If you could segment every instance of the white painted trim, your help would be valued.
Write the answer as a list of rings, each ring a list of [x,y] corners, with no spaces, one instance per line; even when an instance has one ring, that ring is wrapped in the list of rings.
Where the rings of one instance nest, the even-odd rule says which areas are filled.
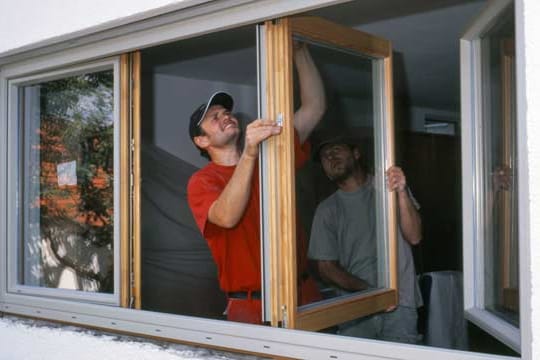
[[[491,28],[496,20],[497,16],[502,12],[510,5],[512,4],[513,0],[491,0],[485,8],[483,9],[482,13],[475,18],[463,34],[461,38],[463,40],[473,40],[478,38],[482,36]]]
[[[520,332],[519,328],[516,327],[492,313],[486,310],[475,308],[468,310],[465,314],[466,318],[478,326],[483,329],[490,329],[490,333],[495,337],[500,340],[515,351],[519,353],[521,343]]]
[[[7,260],[7,250],[6,248],[8,236],[7,225],[8,220],[7,216],[8,200],[7,196],[8,180],[8,164],[7,159],[8,153],[7,149],[8,127],[8,111],[7,80],[3,79],[3,74],[0,70],[0,305],[4,303],[5,291],[7,284]]]
[[[74,67],[17,78],[8,81],[0,78],[9,94],[5,97],[8,104],[8,114],[5,120],[8,126],[9,138],[5,144],[8,148],[8,161],[12,165],[8,168],[15,171],[8,172],[10,176],[7,186],[7,204],[6,211],[8,215],[5,244],[7,257],[6,268],[7,286],[0,288],[1,292],[77,300],[118,306],[120,302],[120,261],[119,250],[120,246],[119,215],[118,211],[120,203],[118,185],[119,187],[119,178],[115,176],[114,185],[114,245],[114,294],[95,293],[63,289],[44,288],[37,286],[22,285],[18,283],[20,255],[19,250],[21,238],[19,231],[19,213],[22,209],[19,179],[22,174],[18,172],[20,165],[21,134],[19,132],[19,127],[22,123],[19,118],[19,89],[24,86],[102,70],[113,70],[114,82],[113,87],[114,161],[114,173],[120,173],[119,155],[120,151],[120,136],[119,128],[120,124],[119,109],[120,94],[119,73],[119,58],[115,57]]]
[[[121,152],[121,127],[129,125],[121,123],[120,112],[121,93],[120,92],[121,87],[120,78],[120,57],[115,57],[113,64],[113,172],[113,203],[114,215],[113,236],[114,286],[114,293],[115,305],[120,306],[121,276],[121,225],[121,216],[120,212],[121,208],[121,183],[119,174],[122,173],[120,156]]]
[[[262,269],[261,273],[262,295],[262,321],[270,321],[271,317],[271,262],[269,260],[271,245],[270,241],[269,218],[266,204],[268,204],[268,192],[263,190],[268,188],[269,176],[266,164],[268,157],[268,144],[266,141],[261,144],[259,154],[259,186],[261,237],[261,265]],[[257,25],[257,76],[258,114],[258,118],[268,118],[268,112],[266,100],[267,95],[266,88],[267,84],[266,73],[266,62],[265,58],[266,52],[266,34],[264,25]]]
[[[39,82],[44,82],[51,81],[71,76],[79,75],[91,71],[99,71],[113,68],[114,62],[116,58],[110,58],[93,62],[89,62],[84,64],[68,68],[63,68],[59,70],[48,71],[46,72],[34,73],[30,75],[22,75],[14,74],[10,80],[10,86],[24,86],[33,84]]]
[[[485,105],[484,96],[486,89],[483,83],[485,76],[482,56],[483,52],[481,38],[494,24],[498,19],[499,15],[512,4],[512,0],[493,0],[484,10],[465,33],[460,41],[461,59],[462,156],[463,202],[463,257],[464,279],[464,308],[467,319],[474,323],[519,353],[521,346],[520,330],[506,321],[485,309],[485,252],[486,240],[484,215],[485,211],[483,170],[484,162],[484,131]],[[520,242],[528,240],[520,237]],[[520,203],[520,209],[526,205]]]
[[[19,175],[19,167],[17,162],[17,158],[19,154],[19,134],[17,124],[10,120],[18,117],[17,108],[17,89],[8,82],[6,82],[6,92],[5,96],[7,101],[7,114],[6,119],[8,138],[5,144],[6,148],[8,168],[7,170],[8,178],[6,186],[7,191],[6,212],[7,221],[6,226],[6,237],[5,244],[7,260],[6,261],[6,284],[7,288],[0,289],[0,291],[9,291],[8,289],[15,287],[17,274],[18,274],[17,263],[18,254],[17,247],[20,236],[19,231],[20,226],[17,211],[17,201],[20,196],[17,190],[17,186]],[[9,239],[14,239],[16,246],[10,246]]]
[[[469,81],[472,81],[472,88],[473,94],[471,100],[473,109],[474,118],[470,119],[472,125],[473,145],[473,176],[470,180],[474,189],[473,204],[474,234],[473,232],[474,246],[474,288],[468,290],[474,291],[475,307],[483,307],[485,303],[485,286],[484,282],[485,256],[485,219],[484,215],[485,207],[484,180],[482,176],[484,163],[484,141],[483,143],[485,110],[483,96],[484,92],[482,68],[482,42],[478,39],[472,40],[471,76]],[[462,182],[467,184],[467,180]]]
[[[74,48],[67,47],[63,50],[37,57],[29,57],[14,63],[4,65],[2,70],[7,78],[23,74],[29,74],[34,72],[61,66],[68,66],[76,63],[114,55],[164,43],[202,35],[208,33],[259,22],[264,20],[286,15],[300,11],[305,11],[334,3],[345,2],[341,0],[297,0],[293,1],[281,0],[258,0],[239,7],[219,8],[221,10],[188,17],[179,22],[156,25],[151,28],[133,31],[127,34],[110,38],[106,34],[102,34],[100,40]],[[223,4],[223,1],[216,1],[217,4]]]
[[[529,190],[530,186],[529,163],[529,146],[528,123],[536,123],[537,119],[528,119],[527,108],[527,98],[532,102],[534,98],[538,102],[538,94],[527,92],[526,65],[526,55],[531,50],[526,47],[526,34],[530,38],[537,37],[537,34],[525,33],[525,7],[524,2],[528,3],[530,8],[532,3],[537,0],[515,0],[515,20],[516,70],[516,92],[517,132],[516,136],[519,140],[517,144],[518,162],[518,190],[519,264],[520,318],[521,340],[521,354],[523,359],[534,359],[533,346],[534,340],[538,343],[538,330],[536,330],[536,340],[533,334],[533,328],[538,329],[538,325],[534,320],[532,313],[533,306],[532,293],[533,284],[532,261],[538,262],[537,258],[533,259],[531,255],[531,243],[538,240],[531,238],[531,230],[530,209],[533,205]],[[530,16],[529,22],[536,21],[536,17]],[[535,344],[536,350],[539,345]]]
[[[392,164],[389,163],[388,151],[390,146],[394,147],[395,144],[388,144],[389,117],[386,96],[386,80],[393,77],[393,73],[387,74],[385,66],[384,59],[380,59],[370,58],[372,75],[373,119],[374,157],[374,173],[376,213],[376,229],[377,239],[383,239],[382,247],[378,241],[377,248],[377,256],[382,255],[382,259],[377,259],[377,265],[378,275],[384,274],[382,285],[378,280],[377,287],[389,288],[392,274],[388,271],[390,266],[390,233],[389,210],[393,195],[386,190],[386,171]],[[396,232],[395,245],[395,256],[397,256],[399,246]],[[395,119],[392,119],[392,129],[395,125]],[[399,279],[399,274],[395,273],[396,279]],[[399,267],[395,267],[395,271],[399,272]],[[399,289],[399,284],[395,284],[397,289]],[[396,223],[396,231],[398,226]]]
[[[279,329],[126,309],[5,293],[5,268],[7,234],[6,227],[9,214],[6,201],[0,201],[0,285],[0,311],[29,316],[37,316],[53,320],[86,324],[104,329],[129,331],[135,333],[174,338],[178,340],[212,346],[218,346],[279,356],[316,359],[327,359],[335,355],[342,359],[435,359],[439,360],[513,359],[498,356],[341,337],[325,334]],[[0,91],[0,200],[6,200],[8,184],[7,171],[8,167],[7,79],[101,58],[136,49],[246,24],[342,1],[321,0],[262,0],[254,4],[225,9],[221,12],[195,15],[180,22],[162,24],[156,19],[156,25],[145,28],[146,24],[134,24],[126,33],[107,31],[53,46],[53,52],[49,46],[42,52],[9,53],[0,55]],[[524,64],[524,54],[519,52],[524,50],[524,34],[518,30],[518,104],[519,139],[526,139],[525,95],[520,88],[525,84],[524,71],[520,66]],[[526,257],[526,248],[520,246],[520,286],[522,291],[521,308],[530,312],[531,285],[530,266],[531,257]],[[520,226],[527,226],[525,231],[520,232],[520,241],[529,246],[528,192],[520,190]],[[527,149],[525,141],[520,141],[520,189],[524,189],[528,184],[526,165]],[[532,343],[532,323],[524,321],[522,312],[522,334],[528,334],[522,340],[522,344],[529,350]],[[463,169],[472,175],[473,169],[464,160]],[[517,22],[522,25],[523,13],[518,13]],[[529,351],[522,359],[533,360]],[[521,7],[523,2],[537,0],[516,0]],[[156,328],[164,328],[162,332],[156,332]],[[223,0],[213,4],[225,4]],[[187,8],[178,15],[187,13]],[[524,255],[527,262],[522,262]]]
[[[475,289],[475,276],[476,272],[474,266],[475,243],[475,229],[476,224],[474,216],[474,196],[475,192],[473,186],[462,186],[462,198],[463,258],[464,309],[473,308],[476,304],[474,292],[467,289]],[[473,119],[475,118],[472,103],[473,85],[470,79],[472,79],[472,71],[471,67],[461,65],[461,103],[462,113],[461,130],[462,178],[467,179],[474,179],[474,146]],[[469,41],[460,40],[461,54],[461,64],[470,64],[472,60],[472,47]]]
[[[196,14],[202,10],[197,10],[199,5],[211,2],[215,2],[215,0],[183,0],[174,4],[170,4],[106,22],[77,31],[76,31],[8,50],[0,53],[0,59],[6,59],[0,61],[0,65],[15,61],[25,56],[38,56],[62,49],[62,44],[69,44],[69,47],[80,46],[95,41],[103,32],[107,32],[107,37],[117,36],[131,32],[133,25],[151,27],[159,16],[158,23],[172,22],[182,20],[177,15]],[[239,3],[255,0],[233,0],[228,3]]]
[[[262,353],[277,357],[309,359],[328,359],[351,360],[385,359],[420,360],[426,359],[451,360],[459,359],[468,360],[509,360],[515,358],[485,354],[481,354],[411,345],[392,343],[326,334],[223,321],[210,320],[206,319],[136,310],[90,305],[73,304],[56,302],[32,306],[22,298],[1,306],[0,311],[72,323],[82,323],[88,326],[116,331],[129,329],[131,333],[178,339],[182,341],[209,346],[218,346],[240,351]],[[85,313],[78,312],[84,308]]]

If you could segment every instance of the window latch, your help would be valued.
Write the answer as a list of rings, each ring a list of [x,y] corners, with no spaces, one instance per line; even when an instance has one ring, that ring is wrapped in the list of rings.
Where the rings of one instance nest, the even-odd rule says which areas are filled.
[[[279,113],[277,117],[277,118],[276,122],[278,126],[282,127],[283,126],[284,118],[283,113]]]

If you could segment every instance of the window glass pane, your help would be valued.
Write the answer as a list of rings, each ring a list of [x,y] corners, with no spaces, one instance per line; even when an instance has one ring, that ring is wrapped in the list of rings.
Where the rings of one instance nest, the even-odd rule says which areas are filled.
[[[327,300],[385,288],[388,283],[386,244],[383,229],[381,204],[383,200],[375,159],[375,125],[374,102],[376,97],[373,91],[375,61],[353,53],[310,43],[309,50],[321,74],[327,98],[327,109],[324,117],[309,139],[313,148],[310,161],[297,171],[297,215],[298,272],[303,280],[299,289],[299,306],[321,299]],[[311,277],[316,280],[320,293],[320,299],[305,294],[306,282]],[[295,77],[296,103],[300,98],[298,81]]]
[[[21,87],[19,91],[19,109],[24,141],[20,173],[23,185],[23,235],[19,249],[19,284],[49,288],[59,288],[91,292],[110,293],[114,292],[113,223],[114,208],[113,185],[114,168],[113,69],[83,74]]]
[[[258,174],[256,169],[251,190],[252,196],[241,225],[233,229],[225,229],[203,219],[207,214],[209,205],[228,182],[235,166],[222,166],[218,159],[214,165],[197,149],[190,135],[190,121],[192,114],[216,92],[227,92],[234,100],[232,115],[239,121],[242,128],[257,116],[257,59],[255,26],[248,26],[162,45],[142,51],[141,165],[142,183],[141,187],[142,309],[218,319],[227,319],[249,322],[249,319],[238,317],[237,307],[226,316],[227,302],[226,291],[234,297],[235,305],[252,303],[255,314],[260,316],[260,241],[259,237]],[[192,205],[188,201],[190,179],[196,174],[200,174],[191,194]],[[254,302],[247,301],[248,290],[253,290]],[[241,133],[235,140],[242,141]]]
[[[486,94],[484,110],[484,153],[485,213],[486,232],[485,241],[485,305],[487,309],[496,313],[517,326],[519,319],[518,229],[516,135],[514,36],[513,6],[504,13],[504,14],[494,27],[483,36],[482,40],[484,63],[483,73],[486,78],[484,90]]]

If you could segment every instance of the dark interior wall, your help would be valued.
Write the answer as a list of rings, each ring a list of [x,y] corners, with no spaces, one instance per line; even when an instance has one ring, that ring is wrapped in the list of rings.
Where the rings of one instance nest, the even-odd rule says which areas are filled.
[[[420,205],[423,225],[423,240],[414,250],[418,273],[445,270],[462,270],[462,218],[460,138],[456,136],[403,131],[397,135],[396,153],[397,163],[404,169],[408,183]]]

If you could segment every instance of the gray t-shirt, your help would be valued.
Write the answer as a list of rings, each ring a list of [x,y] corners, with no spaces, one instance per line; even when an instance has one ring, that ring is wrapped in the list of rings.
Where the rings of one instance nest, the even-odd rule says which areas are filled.
[[[364,280],[373,288],[377,288],[378,281],[377,274],[377,255],[375,191],[370,177],[365,185],[353,192],[346,192],[339,190],[320,203],[316,210],[312,226],[308,257],[315,260],[335,260],[348,272]],[[400,230],[398,233],[399,305],[413,307],[421,306],[422,302],[415,272],[411,247],[403,238]],[[409,193],[414,204],[418,207],[416,200]]]

